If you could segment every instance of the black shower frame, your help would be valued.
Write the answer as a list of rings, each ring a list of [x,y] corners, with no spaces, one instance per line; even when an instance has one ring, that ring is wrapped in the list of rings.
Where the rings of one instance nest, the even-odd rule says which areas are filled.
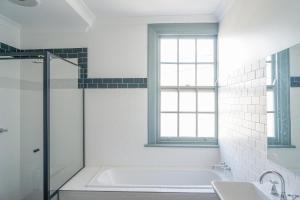
[[[59,190],[72,178],[82,170],[85,166],[85,88],[80,88],[83,92],[82,98],[83,98],[83,140],[83,165],[80,169],[55,191],[51,195],[50,186],[50,67],[50,63],[52,58],[57,58],[69,63],[79,68],[80,66],[66,59],[56,55],[47,51],[43,52],[44,51],[34,51],[32,52],[14,52],[0,53],[0,61],[1,60],[29,59],[43,59],[43,200],[49,200],[59,194]],[[1,57],[6,57],[2,59]]]

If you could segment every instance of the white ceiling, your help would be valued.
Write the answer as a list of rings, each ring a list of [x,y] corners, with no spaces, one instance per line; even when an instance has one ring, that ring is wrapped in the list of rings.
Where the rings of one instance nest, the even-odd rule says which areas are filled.
[[[213,14],[219,5],[221,0],[85,0],[86,3],[91,10],[98,16],[143,16],[180,15],[190,15],[209,14]]]
[[[22,7],[11,3],[7,0],[0,0],[0,14],[5,16],[21,25],[22,27],[27,29],[34,28],[49,30],[54,29],[85,29],[87,25],[85,21],[74,10],[65,0],[41,0],[41,4],[36,7]]]
[[[84,16],[95,16],[95,21],[107,18],[108,17],[131,17],[176,16],[207,15],[213,15],[218,18],[220,17],[226,8],[234,0],[40,0],[41,4],[37,7],[30,8],[22,7],[12,4],[6,0],[0,0],[0,14],[5,16],[21,25],[25,29],[44,29],[48,31],[52,29],[71,30],[84,30],[92,23]],[[82,9],[75,9],[81,6]]]

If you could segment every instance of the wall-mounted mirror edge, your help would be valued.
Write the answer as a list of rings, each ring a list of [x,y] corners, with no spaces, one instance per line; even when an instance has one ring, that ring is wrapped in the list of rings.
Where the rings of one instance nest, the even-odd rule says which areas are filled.
[[[299,44],[275,53],[265,58],[266,69],[265,71],[266,79],[266,109],[268,145],[268,159],[295,173],[300,176],[300,100],[300,44]]]

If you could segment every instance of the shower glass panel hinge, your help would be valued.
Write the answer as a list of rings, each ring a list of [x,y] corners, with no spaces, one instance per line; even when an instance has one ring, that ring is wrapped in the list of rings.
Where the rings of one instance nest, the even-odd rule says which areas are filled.
[[[3,128],[0,128],[0,133],[8,132],[8,130]]]

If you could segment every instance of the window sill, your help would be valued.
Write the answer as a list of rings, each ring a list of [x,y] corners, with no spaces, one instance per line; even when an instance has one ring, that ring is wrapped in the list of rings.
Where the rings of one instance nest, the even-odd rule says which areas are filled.
[[[296,148],[296,146],[294,145],[268,145],[268,148]]]
[[[208,145],[202,144],[145,144],[144,147],[161,147],[178,148],[219,148],[219,145],[215,144],[206,144]]]

